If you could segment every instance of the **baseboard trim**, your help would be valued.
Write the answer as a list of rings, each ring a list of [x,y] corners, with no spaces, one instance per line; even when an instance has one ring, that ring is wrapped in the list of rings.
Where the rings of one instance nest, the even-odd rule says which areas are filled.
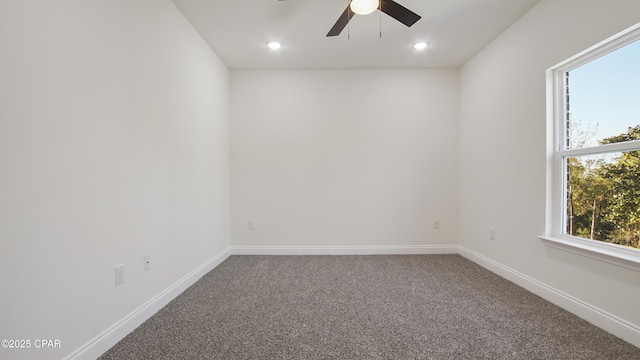
[[[461,245],[408,245],[406,246],[239,246],[228,247],[129,314],[112,326],[63,359],[68,360],[93,360],[100,356],[203,276],[232,255],[374,255],[397,254],[458,254],[576,315],[640,348],[640,327],[598,308],[480,254]]]
[[[406,245],[404,246],[233,246],[232,251],[233,255],[380,255],[403,254],[457,254],[458,249],[457,245]]]
[[[637,347],[640,347],[640,327],[626,321],[597,307],[582,301],[574,297],[537,280],[462,246],[458,245],[458,253],[462,256],[535,294],[599,327],[612,334],[632,344]]]
[[[175,283],[136,309],[106,330],[66,357],[65,360],[94,360],[112,347],[132,331],[152,316],[159,310],[197,281],[208,272],[212,270],[229,257],[232,253],[232,247],[227,248],[204,263],[183,277]]]

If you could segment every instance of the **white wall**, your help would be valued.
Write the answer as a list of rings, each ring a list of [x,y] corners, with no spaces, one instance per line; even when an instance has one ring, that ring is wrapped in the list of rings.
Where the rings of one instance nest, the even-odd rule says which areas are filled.
[[[230,231],[236,246],[436,245],[461,243],[465,247],[640,327],[640,314],[631,299],[640,299],[640,279],[637,272],[545,247],[536,237],[544,232],[545,166],[545,69],[640,20],[640,3],[635,0],[544,0],[461,69],[459,87],[457,70],[275,71],[233,71],[230,78],[226,68],[169,0],[39,1],[0,1],[0,278],[0,339],[61,339],[61,350],[0,350],[0,358],[60,358],[71,353],[230,245]],[[231,216],[229,212],[229,104],[232,112]],[[114,265],[125,264],[125,284],[114,287]],[[142,271],[142,255],[152,254],[152,270]],[[497,229],[496,241],[488,240],[489,226]],[[432,229],[432,219],[441,219],[441,230]],[[247,220],[255,221],[255,230],[247,230]]]
[[[231,189],[232,239],[234,246],[378,246],[455,244],[457,238],[458,194],[458,70],[306,70],[302,71],[231,71]],[[441,230],[432,229],[432,219],[441,219]],[[255,230],[248,230],[248,221],[254,221]]]
[[[463,246],[577,299],[634,326],[637,335],[640,324],[640,314],[637,301],[640,297],[640,277],[637,272],[573,254],[546,247],[535,237],[545,232],[545,70],[565,59],[640,21],[640,3],[636,0],[543,0],[469,62],[461,69],[460,178],[460,242]],[[489,240],[489,227],[496,228],[496,241]]]
[[[4,0],[0,2],[0,314],[0,339],[61,339],[62,349],[0,350],[0,359],[52,359],[66,356],[229,246],[228,71],[170,0],[122,0],[100,1],[72,0]],[[125,264],[125,284],[114,286],[114,265]],[[152,254],[152,270],[143,272],[143,254]]]

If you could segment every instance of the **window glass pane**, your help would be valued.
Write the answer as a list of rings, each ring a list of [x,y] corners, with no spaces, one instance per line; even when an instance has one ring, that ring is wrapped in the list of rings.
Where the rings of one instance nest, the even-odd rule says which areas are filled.
[[[628,128],[640,125],[640,41],[636,41],[630,44],[566,73],[567,110],[566,119],[568,127],[567,136],[567,148],[572,149],[598,145],[605,143],[615,137],[627,132]],[[616,138],[614,142],[634,140],[630,139]]]
[[[627,246],[639,248],[640,230],[640,150],[623,153],[570,157],[564,158],[567,174],[565,188],[566,200],[565,213],[566,219],[565,234]]]

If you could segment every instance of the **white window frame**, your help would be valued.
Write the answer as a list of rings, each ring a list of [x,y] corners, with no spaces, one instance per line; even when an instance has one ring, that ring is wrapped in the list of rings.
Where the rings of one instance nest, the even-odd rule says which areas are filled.
[[[546,245],[556,248],[628,268],[633,270],[640,271],[640,250],[619,245],[567,235],[563,232],[566,227],[566,196],[565,185],[567,173],[564,158],[577,156],[594,155],[625,151],[640,150],[640,140],[573,149],[566,149],[566,116],[567,102],[565,78],[566,73],[633,42],[640,41],[640,23],[570,58],[547,70],[547,201],[545,235],[539,237]]]

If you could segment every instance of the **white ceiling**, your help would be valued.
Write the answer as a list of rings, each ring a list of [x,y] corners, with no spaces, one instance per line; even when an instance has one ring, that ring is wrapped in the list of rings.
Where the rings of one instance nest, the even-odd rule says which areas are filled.
[[[397,2],[423,17],[410,28],[383,13],[377,11],[370,15],[362,16],[356,15],[340,36],[327,38],[326,34],[346,8],[348,0],[173,0],[227,66],[231,69],[320,69],[337,68],[341,69],[366,68],[458,68],[536,4],[540,0],[397,0]],[[431,45],[423,51],[415,51],[412,46],[416,41],[426,41]],[[284,45],[276,52],[265,45],[270,41],[279,41]]]

